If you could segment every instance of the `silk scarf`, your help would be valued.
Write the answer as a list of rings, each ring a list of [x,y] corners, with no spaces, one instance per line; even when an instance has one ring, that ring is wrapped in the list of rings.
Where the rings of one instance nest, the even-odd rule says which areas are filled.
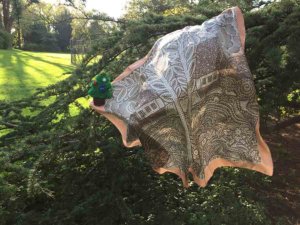
[[[113,98],[107,99],[104,106],[98,107],[91,102],[91,107],[103,115],[117,127],[121,134],[124,145],[130,147],[142,145],[146,156],[154,170],[160,174],[167,172],[175,173],[181,178],[184,187],[190,187],[188,176],[189,172],[193,175],[193,180],[201,187],[205,187],[216,169],[223,166],[229,166],[245,168],[261,172],[269,176],[273,175],[273,163],[270,151],[260,134],[259,127],[259,107],[252,75],[248,66],[244,52],[245,34],[244,20],[241,10],[237,7],[233,7],[199,25],[193,26],[188,26],[170,33],[158,39],[146,56],[130,66],[112,82],[113,92]]]

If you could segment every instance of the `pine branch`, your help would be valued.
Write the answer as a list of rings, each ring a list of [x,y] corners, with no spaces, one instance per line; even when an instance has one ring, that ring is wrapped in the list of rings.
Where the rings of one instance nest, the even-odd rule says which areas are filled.
[[[8,128],[16,128],[19,126],[15,124],[13,124],[8,122],[0,121],[0,124],[6,126]]]

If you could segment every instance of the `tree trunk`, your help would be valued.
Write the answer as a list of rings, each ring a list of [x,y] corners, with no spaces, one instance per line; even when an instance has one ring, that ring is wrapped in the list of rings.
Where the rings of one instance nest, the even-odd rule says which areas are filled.
[[[21,48],[21,32],[20,21],[20,17],[18,14],[17,23],[17,45],[20,50]]]
[[[3,27],[3,19],[1,11],[0,13],[0,29],[4,28]],[[0,0],[0,5],[2,2],[2,0]]]
[[[2,0],[3,10],[3,21],[4,29],[9,33],[11,33],[12,23],[12,17],[10,15],[10,0]]]

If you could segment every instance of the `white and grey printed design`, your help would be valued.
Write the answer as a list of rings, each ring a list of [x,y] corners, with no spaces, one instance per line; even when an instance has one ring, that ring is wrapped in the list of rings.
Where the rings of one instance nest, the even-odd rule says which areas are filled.
[[[243,160],[254,163],[260,163],[257,140],[255,134],[255,128],[259,115],[255,89],[252,76],[242,49],[237,26],[235,11],[231,9],[197,26],[189,26],[165,35],[157,41],[152,49],[146,62],[128,76],[114,83],[113,88],[113,98],[108,100],[105,105],[105,110],[116,115],[124,120],[128,125],[128,140],[134,141],[134,137],[139,138],[145,149],[145,153],[152,164],[154,168],[179,168],[186,173],[191,166],[200,178],[204,180],[204,170],[211,160],[218,158],[224,158],[232,161]]]

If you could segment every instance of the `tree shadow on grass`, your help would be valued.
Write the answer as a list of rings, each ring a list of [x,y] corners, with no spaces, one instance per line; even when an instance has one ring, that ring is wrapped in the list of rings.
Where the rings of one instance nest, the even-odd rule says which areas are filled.
[[[3,71],[0,78],[0,100],[15,100],[30,96],[35,92],[36,88],[40,87],[44,87],[51,84],[55,83],[58,79],[58,77],[53,76],[53,71],[49,68],[44,69],[39,68],[39,62],[44,62],[44,68],[48,64],[57,67],[63,71],[70,70],[74,68],[71,66],[65,65],[49,61],[37,56],[33,56],[27,53],[17,50],[12,50],[8,51],[3,51],[3,58],[0,62],[0,67]],[[27,62],[30,60],[36,60],[36,67]]]
[[[54,65],[55,66],[59,67],[65,70],[69,70],[67,69],[72,70],[74,67],[71,65],[64,65],[59,63],[51,62],[53,61],[48,61],[44,59],[41,57],[31,55],[25,52],[22,52],[22,55],[24,55],[32,59],[36,59],[35,60],[43,62]],[[56,57],[50,56],[46,56],[49,57],[54,58]]]
[[[5,54],[5,62],[0,63],[0,67],[4,68],[4,72],[1,78],[0,82],[2,87],[1,86],[0,95],[0,100],[6,100],[15,99],[18,95],[18,98],[24,97],[28,96],[32,94],[32,88],[27,85],[24,78],[24,66],[22,60],[18,57],[17,52],[13,51],[6,51]]]

